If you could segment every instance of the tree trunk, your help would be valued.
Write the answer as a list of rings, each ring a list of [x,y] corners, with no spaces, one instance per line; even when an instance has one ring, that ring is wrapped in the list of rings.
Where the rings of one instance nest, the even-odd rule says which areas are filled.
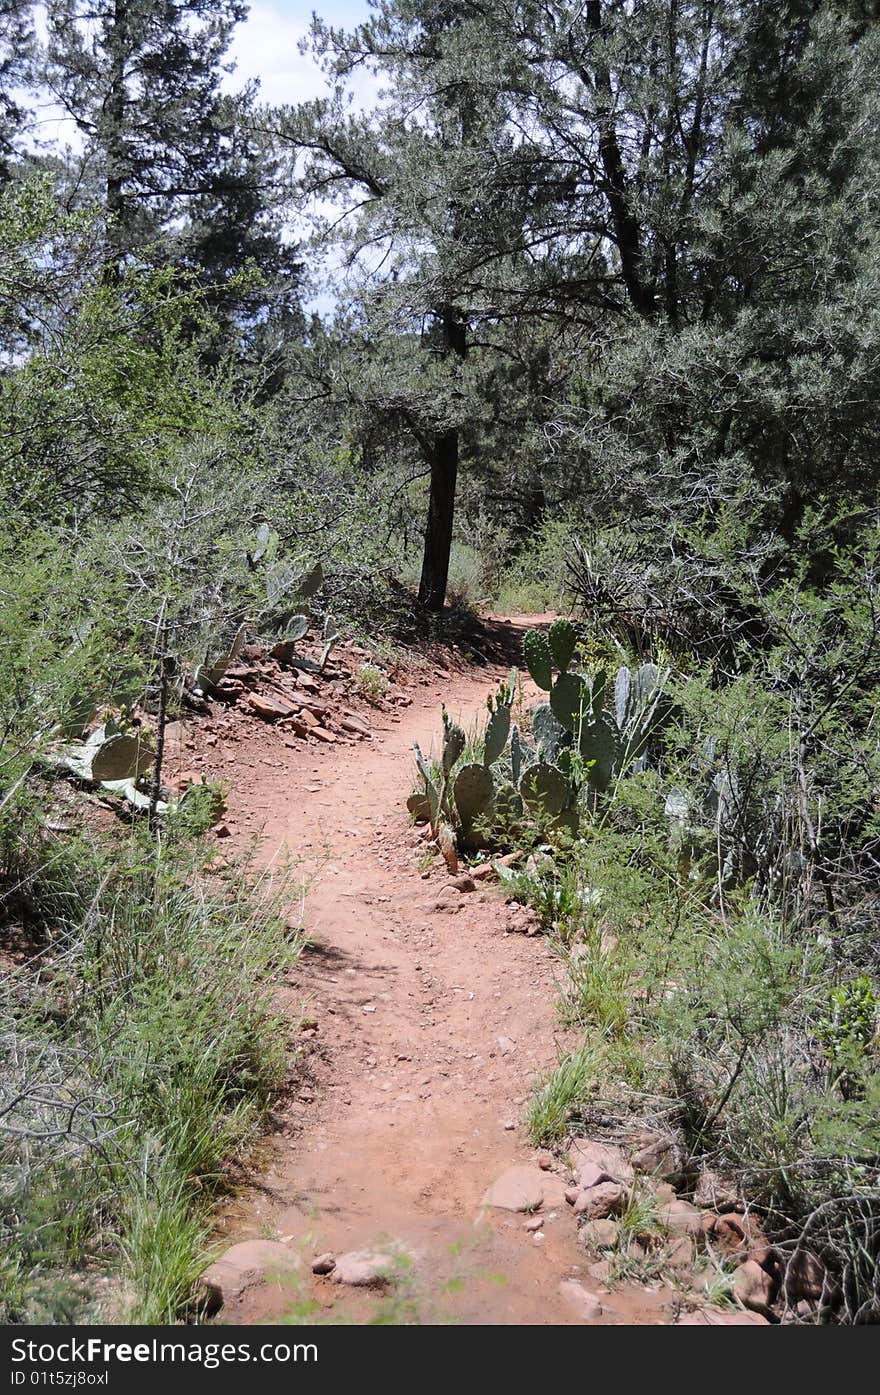
[[[435,436],[430,449],[430,487],[428,511],[424,542],[423,562],[418,597],[419,607],[431,611],[442,611],[445,602],[452,538],[459,458],[459,432],[457,427],[450,427]],[[465,358],[467,351],[467,330],[452,306],[443,306],[437,311],[441,332],[441,354],[446,360],[451,356],[460,361]]]
[[[450,429],[437,437],[434,443],[431,464],[429,504],[424,543],[423,562],[418,596],[419,606],[430,611],[442,611],[445,601],[451,548],[458,467],[459,443],[457,429]]]

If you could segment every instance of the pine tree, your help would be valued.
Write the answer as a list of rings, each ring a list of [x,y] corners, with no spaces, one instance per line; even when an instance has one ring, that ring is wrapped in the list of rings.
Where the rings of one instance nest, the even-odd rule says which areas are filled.
[[[0,0],[0,185],[10,178],[11,168],[19,150],[19,139],[27,117],[22,90],[32,80],[34,51],[33,6],[31,0]]]

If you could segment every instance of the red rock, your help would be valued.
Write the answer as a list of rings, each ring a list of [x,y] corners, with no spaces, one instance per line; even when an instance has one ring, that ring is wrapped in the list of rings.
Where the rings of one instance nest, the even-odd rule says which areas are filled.
[[[582,1190],[574,1207],[575,1213],[589,1220],[602,1219],[621,1213],[626,1206],[627,1193],[622,1185],[612,1182],[605,1182]]]
[[[784,1281],[784,1294],[787,1302],[791,1303],[801,1299],[817,1300],[822,1297],[827,1277],[825,1267],[819,1259],[809,1250],[798,1248],[794,1253],[785,1270]]]
[[[213,1313],[239,1299],[248,1289],[270,1282],[282,1284],[291,1280],[301,1266],[299,1256],[285,1245],[267,1240],[251,1240],[235,1244],[206,1269],[197,1283],[208,1313]]]
[[[482,1199],[482,1206],[519,1212],[532,1211],[544,1206],[549,1207],[562,1204],[565,1198],[565,1188],[559,1179],[548,1173],[526,1165],[516,1165],[507,1169],[488,1189]]]
[[[308,728],[314,728],[321,725],[321,718],[313,711],[309,708],[304,708],[300,711],[298,719],[302,725]]]
[[[537,1154],[535,1160],[539,1168],[545,1171],[551,1170],[554,1165],[554,1159],[552,1154],[543,1150]]]
[[[336,1261],[335,1256],[331,1253],[325,1253],[313,1259],[311,1268],[313,1273],[322,1276],[330,1274],[336,1266]]]
[[[657,1219],[673,1236],[689,1236],[702,1238],[703,1234],[701,1213],[688,1202],[677,1199],[657,1208]]]
[[[319,726],[312,729],[312,735],[324,743],[335,743],[337,739],[336,735],[322,727]]]
[[[569,1279],[561,1282],[558,1287],[558,1291],[577,1317],[584,1321],[593,1321],[602,1316],[604,1309],[596,1294],[587,1289],[575,1279]]]
[[[614,1181],[608,1171],[591,1162],[585,1162],[578,1172],[578,1182],[580,1189],[587,1189],[605,1182]]]
[[[616,1221],[610,1218],[597,1218],[584,1223],[580,1230],[580,1240],[587,1249],[591,1251],[606,1249],[613,1249],[617,1244],[619,1237],[619,1229]]]
[[[755,1312],[737,1311],[722,1309],[704,1308],[685,1314],[677,1319],[676,1325],[769,1325],[768,1320]]]
[[[392,1281],[395,1273],[401,1262],[393,1253],[367,1249],[344,1254],[336,1260],[331,1276],[334,1282],[356,1287],[384,1287]]]
[[[633,1180],[633,1170],[618,1148],[586,1138],[575,1138],[568,1141],[568,1157],[573,1170],[577,1176],[585,1164],[590,1163],[607,1172],[612,1179],[619,1182],[628,1183]]]
[[[248,698],[248,705],[255,714],[267,720],[275,720],[292,715],[295,711],[293,705],[285,701],[256,694],[250,694]]]
[[[231,830],[224,822],[213,826],[213,832],[217,838],[227,838],[231,836]]]
[[[736,1299],[745,1307],[756,1312],[768,1315],[773,1295],[773,1281],[763,1268],[753,1260],[747,1260],[736,1268],[733,1274],[733,1292]]]

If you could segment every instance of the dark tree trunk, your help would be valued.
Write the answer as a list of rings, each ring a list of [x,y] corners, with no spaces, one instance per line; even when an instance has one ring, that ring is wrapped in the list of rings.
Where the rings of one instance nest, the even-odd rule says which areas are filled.
[[[452,539],[459,452],[458,430],[449,429],[434,440],[431,465],[429,505],[424,543],[423,562],[418,596],[419,606],[430,611],[442,611],[445,601]]]
[[[417,603],[425,610],[442,611],[445,602],[452,538],[459,458],[459,432],[457,427],[450,427],[434,436],[429,452],[430,472],[430,493],[424,543],[423,562]],[[451,306],[444,306],[437,312],[441,330],[441,353],[444,358],[452,356],[463,361],[467,351],[467,329]]]

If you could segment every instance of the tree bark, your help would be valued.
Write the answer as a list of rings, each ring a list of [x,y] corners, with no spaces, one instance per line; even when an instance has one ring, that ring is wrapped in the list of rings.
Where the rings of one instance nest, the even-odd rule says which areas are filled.
[[[430,448],[430,486],[422,569],[418,597],[419,606],[427,611],[441,612],[445,603],[453,529],[459,458],[459,431],[457,427],[450,427],[435,436]],[[438,311],[441,330],[441,356],[447,359],[451,356],[460,361],[467,355],[467,330],[453,308],[447,305]]]
[[[434,440],[431,463],[429,503],[424,543],[423,562],[418,596],[419,606],[430,611],[441,611],[445,603],[452,539],[459,454],[458,429],[449,429]]]

